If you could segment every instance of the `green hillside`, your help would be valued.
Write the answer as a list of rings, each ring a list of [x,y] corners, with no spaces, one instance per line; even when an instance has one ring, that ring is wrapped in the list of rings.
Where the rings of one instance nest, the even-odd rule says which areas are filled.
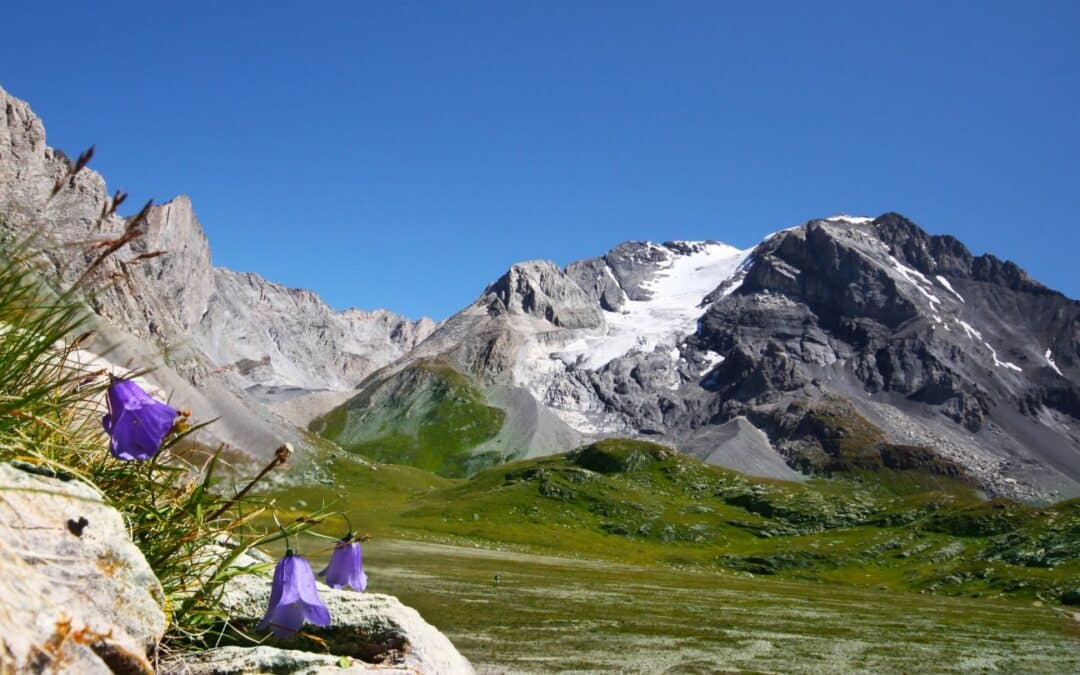
[[[436,361],[419,361],[394,374],[367,384],[356,397],[311,424],[311,430],[333,441],[344,449],[383,463],[408,465],[446,476],[463,476],[502,460],[498,455],[474,455],[473,448],[494,437],[502,427],[505,415],[500,409],[487,405],[483,395],[467,378],[447,364]]]

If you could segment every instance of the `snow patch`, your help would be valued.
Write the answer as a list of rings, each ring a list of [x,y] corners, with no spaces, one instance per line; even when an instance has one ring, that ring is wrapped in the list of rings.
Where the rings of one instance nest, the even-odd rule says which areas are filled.
[[[890,255],[889,260],[894,268],[907,282],[911,284],[930,301],[932,308],[942,301],[935,295],[926,289],[924,285],[932,288],[933,285],[927,277],[922,273],[899,262],[895,257]]]
[[[983,344],[988,348],[991,353],[995,367],[1004,367],[1019,372],[1023,372],[1020,367],[1010,362],[1004,362],[1000,361],[995,350],[989,343],[984,341]]]
[[[1064,377],[1063,373],[1056,364],[1052,357],[1052,349],[1047,349],[1044,356],[1045,359],[1051,368],[1060,376]]]
[[[803,226],[799,225],[768,233],[763,237],[761,241],[763,242],[767,241],[772,238],[783,233],[792,231],[800,229]]]
[[[790,269],[786,266],[780,266],[778,265],[773,267],[777,272],[789,279],[793,281],[797,281],[797,275],[802,271],[795,268],[790,268]]]
[[[827,218],[824,220],[831,221],[843,222],[857,225],[872,222],[873,219],[869,217],[859,216],[849,216],[851,215],[841,213]]]
[[[702,243],[698,252],[682,255],[669,251],[670,261],[644,287],[650,291],[651,299],[642,301],[627,300],[619,312],[604,312],[605,326],[599,329],[578,331],[578,339],[551,356],[580,368],[596,369],[632,351],[651,352],[659,346],[674,346],[683,338],[696,330],[698,320],[706,310],[701,305],[703,298],[733,276],[750,251],[716,243]]]
[[[966,303],[965,299],[955,290],[951,284],[947,279],[940,275],[935,275],[938,282],[949,291],[963,303]]]
[[[634,353],[662,356],[670,365],[657,374],[657,385],[676,389],[683,383],[678,366],[683,358],[679,346],[687,336],[696,332],[699,320],[708,309],[704,298],[722,286],[725,295],[737,289],[746,270],[752,249],[742,250],[715,242],[695,242],[686,253],[652,244],[650,248],[664,252],[661,261],[642,261],[651,277],[645,285],[651,295],[648,300],[637,301],[626,298],[619,312],[603,311],[604,324],[597,328],[552,330],[548,322],[537,320],[515,356],[513,380],[526,388],[571,427],[585,433],[625,431],[625,424],[600,409],[581,410],[580,405],[589,395],[584,384],[567,375],[574,370],[597,370],[624,356]],[[722,359],[716,354],[710,368]]]
[[[956,318],[957,323],[961,325],[964,329],[970,339],[975,340],[982,340],[982,334],[978,330],[974,329],[971,325],[964,321]]]
[[[981,333],[968,323],[960,319],[956,319],[956,322],[963,328],[967,335],[973,342],[977,340],[981,342],[990,351],[995,367],[1002,367],[1013,370],[1017,372],[1023,372],[1022,368],[1013,363],[1001,361],[998,357],[995,349],[984,339]]]
[[[739,269],[729,279],[724,282],[725,286],[722,290],[720,297],[728,297],[743,284],[747,275],[749,267],[740,265]],[[752,259],[748,256],[747,261]]]
[[[702,373],[706,373],[712,370],[716,366],[720,364],[725,360],[724,356],[716,352],[707,349],[703,354],[705,365],[703,366]]]

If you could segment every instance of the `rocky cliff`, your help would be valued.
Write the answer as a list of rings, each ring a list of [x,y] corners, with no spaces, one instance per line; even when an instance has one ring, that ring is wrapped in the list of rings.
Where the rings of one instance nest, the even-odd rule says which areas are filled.
[[[982,477],[992,491],[1030,498],[1077,494],[1080,477],[1080,438],[1076,431],[1080,343],[1080,304],[1031,280],[1018,266],[989,255],[974,256],[953,237],[931,236],[900,215],[887,214],[874,220],[818,220],[765,241],[755,252],[741,284],[730,295],[711,303],[692,341],[695,348],[715,351],[726,357],[701,385],[712,394],[710,411],[721,417],[744,413],[771,433],[791,457],[806,452],[799,429],[807,416],[793,404],[841,399],[895,441],[931,447]]]
[[[17,241],[31,238],[30,248],[38,250],[50,276],[66,287],[82,278],[94,312],[103,320],[93,350],[110,353],[116,367],[158,368],[152,376],[167,391],[180,390],[195,412],[204,418],[223,417],[211,433],[237,447],[257,453],[272,450],[281,438],[298,440],[289,423],[273,408],[303,423],[324,404],[317,396],[308,404],[301,400],[315,392],[340,392],[352,388],[374,370],[404,354],[435,327],[430,320],[411,321],[387,311],[333,310],[311,291],[284,288],[257,275],[213,267],[209,243],[188,196],[180,196],[164,204],[151,206],[137,222],[112,212],[114,202],[101,175],[86,168],[53,190],[72,162],[66,155],[47,146],[44,125],[27,104],[0,90],[0,220]],[[134,225],[141,235],[122,245],[96,268],[93,264],[102,251]]]

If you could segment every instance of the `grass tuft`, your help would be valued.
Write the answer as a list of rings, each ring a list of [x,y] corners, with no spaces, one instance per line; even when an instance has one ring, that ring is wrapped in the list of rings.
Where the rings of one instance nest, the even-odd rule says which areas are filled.
[[[251,496],[245,489],[230,495],[222,478],[220,451],[208,449],[194,440],[202,425],[174,428],[160,452],[149,462],[127,462],[114,459],[108,450],[108,441],[101,424],[109,373],[79,367],[73,353],[87,336],[90,315],[80,297],[80,286],[60,292],[41,280],[31,264],[27,246],[9,241],[0,245],[0,459],[48,475],[75,477],[95,487],[125,518],[132,537],[162,584],[168,627],[164,647],[171,648],[206,643],[212,633],[229,629],[229,618],[217,604],[227,581],[252,569],[234,565],[244,551],[308,529],[318,516],[292,522],[279,532],[256,528],[254,520],[266,516],[272,504]],[[278,454],[263,473],[284,463],[285,452]]]

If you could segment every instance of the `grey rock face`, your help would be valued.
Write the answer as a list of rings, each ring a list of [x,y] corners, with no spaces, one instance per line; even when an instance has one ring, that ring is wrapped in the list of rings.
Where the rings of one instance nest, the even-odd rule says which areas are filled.
[[[200,318],[207,308],[214,290],[214,271],[211,265],[210,245],[196,216],[189,196],[182,195],[149,211],[145,236],[135,241],[132,247],[135,253],[164,252],[161,256],[139,266],[148,286],[153,288],[164,305],[184,331],[191,331],[199,324]]]
[[[817,221],[773,237],[758,248],[743,283],[733,294],[711,305],[693,341],[726,356],[705,386],[719,396],[727,413],[742,411],[769,428],[776,423],[778,406],[799,397],[813,399],[828,394],[844,396],[898,441],[931,446],[977,472],[992,491],[1030,498],[1054,489],[1065,495],[1080,492],[1080,437],[1072,431],[1077,415],[1076,333],[1080,304],[1037,284],[1014,265],[989,256],[974,257],[952,237],[932,237],[901,216],[888,214],[869,223]]]
[[[708,463],[726,467],[751,475],[765,475],[783,477],[789,480],[799,480],[803,478],[802,474],[787,465],[784,458],[772,445],[767,435],[751,423],[746,417],[738,416],[722,424],[706,428],[700,439],[689,438],[683,443],[687,452]]]
[[[104,504],[99,494],[85,484],[32,474],[7,464],[0,464],[0,599],[0,671],[9,672],[112,673],[153,673],[146,652],[155,648],[165,631],[164,593],[145,559],[129,538],[121,513]],[[87,521],[78,534],[68,523]]]
[[[506,312],[512,315],[529,315],[543,319],[558,327],[569,328],[590,328],[599,326],[603,321],[596,305],[569,276],[552,263],[545,260],[514,264],[508,272],[485,291],[485,296],[489,297],[488,308],[494,314]]]
[[[406,353],[433,330],[434,324],[428,318],[413,322],[385,310],[366,312],[354,309],[336,313],[311,291],[285,288],[252,273],[238,273],[219,267],[213,270],[213,286],[196,327],[195,343],[215,364],[232,370],[252,386],[314,390],[343,390],[353,388],[373,371]]]
[[[413,322],[385,310],[336,312],[310,291],[283,288],[255,274],[243,274],[212,266],[209,243],[188,196],[181,196],[148,211],[144,235],[118,251],[102,267],[95,284],[94,310],[134,335],[177,353],[193,352],[209,358],[202,368],[231,368],[247,386],[261,385],[336,390],[352,388],[371,372],[409,350],[435,327],[428,318]],[[51,244],[50,260],[64,282],[75,281],[97,254],[91,245],[118,236],[128,222],[119,216],[98,219],[110,201],[103,177],[91,170],[80,171],[73,184],[48,201],[52,186],[68,165],[66,157],[46,146],[43,125],[26,104],[0,90],[0,106],[6,113],[0,138],[0,211],[16,233],[40,232],[41,247]],[[139,260],[139,256],[159,252],[158,256]]]
[[[435,328],[428,318],[413,322],[389,312],[334,311],[311,292],[281,287],[253,274],[240,274],[212,266],[210,247],[189,198],[182,196],[148,210],[142,236],[120,248],[84,280],[93,311],[124,334],[119,338],[135,344],[129,351],[157,354],[153,360],[129,364],[138,368],[158,368],[150,377],[165,386],[175,375],[222,404],[222,421],[209,433],[240,448],[252,444],[253,436],[241,430],[258,421],[267,436],[290,440],[287,423],[262,405],[278,403],[284,390],[293,394],[351,389],[372,371],[401,356]],[[102,176],[86,168],[50,199],[53,186],[69,165],[68,157],[47,146],[43,124],[26,103],[0,89],[0,214],[6,230],[18,239],[31,239],[31,249],[43,251],[41,262],[46,272],[65,288],[84,276],[102,249],[95,245],[118,238],[130,222],[123,217],[107,214],[112,201]],[[295,413],[301,418],[310,417],[321,399],[315,399]],[[233,412],[253,408],[259,411],[233,419]],[[294,405],[282,411],[293,415]]]
[[[608,311],[619,311],[629,297],[614,275],[612,269],[603,258],[586,260],[572,263],[567,267],[566,272],[585,292],[599,301],[601,309]]]

